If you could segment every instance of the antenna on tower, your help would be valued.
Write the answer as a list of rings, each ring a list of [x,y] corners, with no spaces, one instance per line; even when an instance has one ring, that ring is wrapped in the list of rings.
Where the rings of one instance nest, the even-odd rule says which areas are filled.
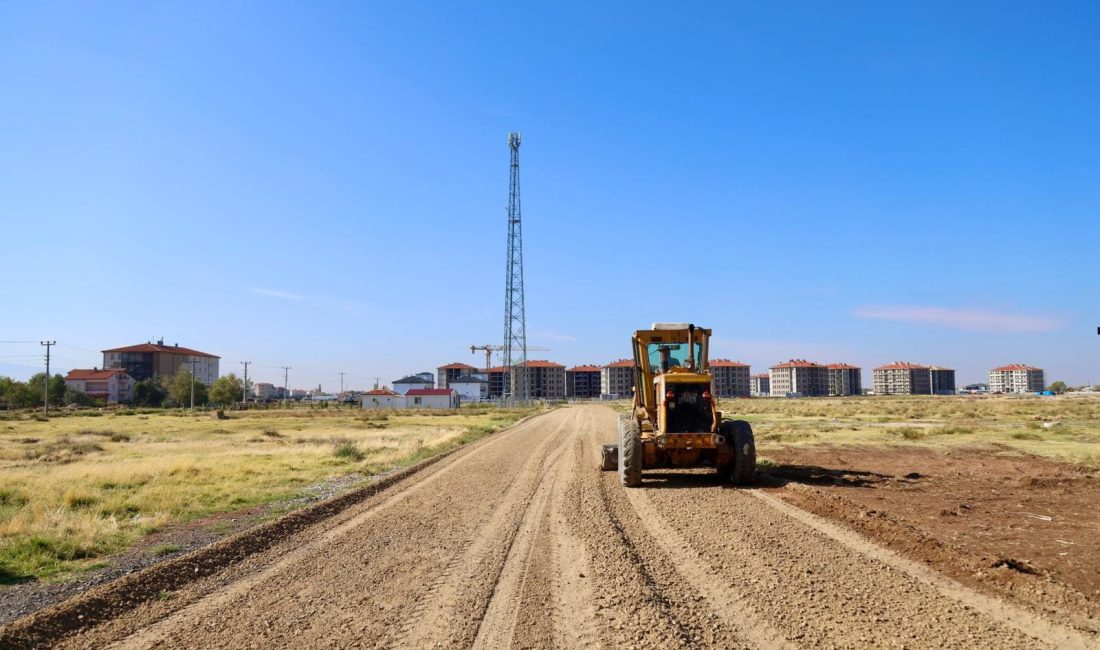
[[[509,202],[507,210],[508,220],[508,241],[505,310],[505,335],[503,349],[503,365],[510,370],[510,396],[524,404],[528,401],[527,362],[527,351],[525,321],[525,306],[523,274],[522,230],[520,199],[519,163],[520,133],[512,132],[508,137],[510,152],[510,179]]]

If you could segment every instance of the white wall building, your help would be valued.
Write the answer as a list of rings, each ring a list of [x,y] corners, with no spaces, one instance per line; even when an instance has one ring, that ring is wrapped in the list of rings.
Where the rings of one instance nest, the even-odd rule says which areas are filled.
[[[434,387],[434,377],[429,373],[418,373],[420,374],[408,376],[393,382],[393,390],[403,395],[413,389],[428,389]]]
[[[75,369],[70,371],[64,379],[67,388],[72,388],[94,399],[100,399],[109,404],[132,401],[134,380],[122,369],[94,369]]]
[[[406,406],[411,408],[455,409],[459,404],[459,394],[452,388],[441,388],[439,389],[412,389],[405,394]]]
[[[384,388],[369,390],[362,396],[361,405],[363,409],[388,409],[405,408],[407,400],[405,396],[389,389]]]
[[[461,401],[474,402],[480,401],[488,398],[489,389],[488,380],[478,375],[468,375],[450,380],[450,387],[454,389],[458,394]]]

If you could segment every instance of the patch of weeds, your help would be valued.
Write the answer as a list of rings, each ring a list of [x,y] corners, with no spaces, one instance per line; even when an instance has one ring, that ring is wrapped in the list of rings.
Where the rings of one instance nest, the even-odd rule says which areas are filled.
[[[174,594],[170,591],[164,590],[160,590],[156,596],[157,600],[161,601],[165,601],[170,599],[174,597]]]
[[[156,546],[151,549],[151,554],[158,556],[164,556],[179,552],[183,549],[180,545],[173,543],[164,543]]]
[[[89,493],[76,490],[69,490],[63,495],[62,500],[63,504],[69,509],[74,510],[90,507],[98,502],[98,497]]]
[[[128,434],[117,432],[110,434],[110,440],[113,442],[128,442],[132,439]]]
[[[941,426],[930,429],[927,433],[929,435],[965,435],[974,433],[974,429],[969,427],[955,426]]]
[[[1028,432],[1018,432],[1011,434],[1011,438],[1019,440],[1042,440],[1042,436],[1036,433]]]
[[[925,438],[927,434],[923,429],[915,427],[896,427],[887,429],[887,434],[896,435],[906,440],[916,440]]]
[[[348,441],[336,446],[333,451],[334,456],[343,460],[357,462],[363,460],[365,456],[355,443]]]
[[[267,427],[262,430],[262,434],[267,437],[276,438],[284,438],[283,434],[279,433],[275,428]]]
[[[48,422],[49,418],[42,414],[35,414],[31,416],[32,421],[43,422]]]
[[[28,501],[27,497],[17,490],[13,488],[0,488],[0,507],[19,507],[25,505]]]

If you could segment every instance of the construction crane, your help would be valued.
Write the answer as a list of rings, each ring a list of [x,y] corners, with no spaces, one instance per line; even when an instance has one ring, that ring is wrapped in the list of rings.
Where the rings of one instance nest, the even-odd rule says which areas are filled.
[[[485,372],[487,373],[492,366],[491,359],[492,352],[500,352],[506,348],[502,345],[471,345],[470,348],[472,355],[479,351],[484,351],[486,358]],[[536,346],[526,346],[527,351],[549,351],[549,348]]]

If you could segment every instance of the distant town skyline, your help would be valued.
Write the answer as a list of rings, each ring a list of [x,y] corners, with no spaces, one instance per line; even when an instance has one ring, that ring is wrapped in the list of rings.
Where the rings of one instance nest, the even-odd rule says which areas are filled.
[[[829,6],[704,4],[690,8],[623,4],[471,7],[447,4],[90,4],[44,2],[0,6],[0,77],[6,80],[0,123],[0,257],[9,271],[0,318],[1,373],[23,379],[42,369],[39,340],[56,340],[54,369],[94,366],[101,350],[160,338],[219,355],[223,375],[248,360],[250,378],[280,385],[287,365],[293,388],[340,385],[363,389],[453,361],[484,363],[468,346],[502,343],[509,131],[521,132],[528,343],[550,349],[530,356],[567,364],[603,364],[628,355],[630,332],[661,320],[691,321],[714,329],[713,356],[750,362],[754,373],[791,358],[859,365],[869,387],[874,366],[898,360],[956,368],[959,385],[986,381],[989,369],[1015,362],[1044,367],[1047,381],[1100,383],[1096,205],[1100,205],[1100,5],[1073,2],[1056,8],[1018,3],[849,3]]]

